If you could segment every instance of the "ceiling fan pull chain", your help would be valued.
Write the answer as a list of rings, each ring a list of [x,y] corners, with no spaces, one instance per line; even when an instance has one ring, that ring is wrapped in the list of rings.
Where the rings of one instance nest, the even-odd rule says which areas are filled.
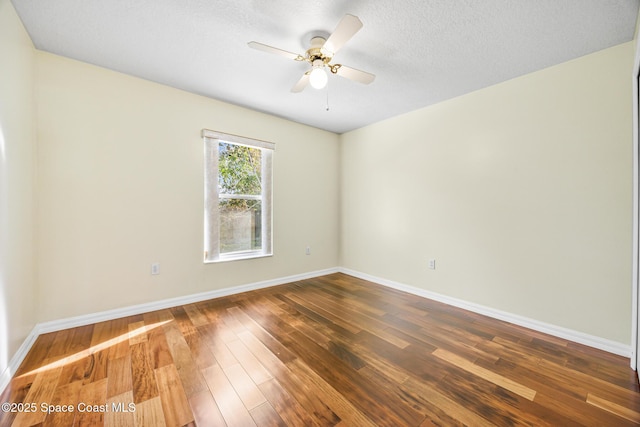
[[[326,96],[326,111],[328,112],[330,108],[329,105],[329,85],[327,85]]]

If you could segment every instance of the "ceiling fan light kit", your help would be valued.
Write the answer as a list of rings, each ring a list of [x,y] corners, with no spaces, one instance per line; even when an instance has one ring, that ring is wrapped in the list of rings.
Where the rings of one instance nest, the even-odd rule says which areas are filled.
[[[324,64],[321,63],[320,65],[313,65],[313,69],[310,71],[309,78],[309,82],[311,86],[315,89],[321,89],[326,86],[328,81],[328,77],[324,69]]]
[[[363,24],[356,16],[347,14],[342,19],[332,34],[327,38],[317,35],[312,36],[309,49],[302,55],[290,52],[254,41],[248,43],[249,47],[289,58],[298,61],[305,61],[311,65],[311,69],[305,72],[298,82],[290,90],[295,93],[300,92],[308,85],[316,89],[322,89],[327,85],[328,79],[327,69],[333,74],[364,84],[369,84],[375,79],[376,75],[339,64],[331,64],[331,60],[341,47],[349,40],[362,28]]]

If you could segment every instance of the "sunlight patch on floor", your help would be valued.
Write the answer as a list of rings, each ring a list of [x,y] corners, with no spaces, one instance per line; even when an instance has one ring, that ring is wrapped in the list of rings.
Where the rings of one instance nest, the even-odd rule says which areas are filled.
[[[19,376],[19,378],[30,375],[39,373],[67,365],[73,363],[98,352],[120,343],[124,341],[128,341],[172,321],[173,320],[167,320],[148,325],[142,325],[118,336],[90,347],[86,349],[40,367]]]

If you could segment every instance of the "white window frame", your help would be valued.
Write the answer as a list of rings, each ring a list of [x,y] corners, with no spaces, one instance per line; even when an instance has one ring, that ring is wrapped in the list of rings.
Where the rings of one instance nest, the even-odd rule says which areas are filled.
[[[204,263],[210,263],[273,256],[272,231],[272,179],[274,143],[203,129],[202,136],[204,143],[204,176],[205,203],[204,216]],[[261,232],[262,242],[261,249],[228,253],[220,253],[220,224],[219,201],[232,198],[248,198],[261,201],[262,210],[261,221]],[[262,153],[262,181],[261,196],[244,196],[219,194],[218,183],[218,147],[221,142],[261,149]]]

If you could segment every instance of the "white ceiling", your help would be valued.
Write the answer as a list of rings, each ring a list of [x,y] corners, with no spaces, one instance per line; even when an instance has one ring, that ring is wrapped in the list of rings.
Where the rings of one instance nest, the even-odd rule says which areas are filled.
[[[341,133],[628,41],[633,39],[639,0],[311,0],[11,0],[37,48],[181,89],[279,116],[337,133]],[[293,94],[289,90],[307,68],[304,64],[249,48],[246,42],[257,41],[297,53],[305,53],[310,32],[320,30],[331,32],[346,13],[358,16],[365,26],[336,54],[334,61],[376,74],[376,80],[368,86],[330,75],[328,95],[330,109],[326,112],[327,90],[318,91],[308,87],[301,93]]]

